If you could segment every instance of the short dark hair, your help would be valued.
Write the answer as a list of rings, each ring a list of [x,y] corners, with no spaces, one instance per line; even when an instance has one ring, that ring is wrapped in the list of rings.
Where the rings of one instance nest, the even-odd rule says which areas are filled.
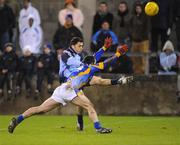
[[[83,39],[79,37],[74,37],[71,39],[70,46],[75,45],[79,42],[83,42]]]
[[[123,0],[122,1],[121,0],[119,4],[126,4],[124,5],[128,6],[127,2]]]
[[[100,2],[99,5],[103,4],[107,6],[109,5],[105,2]]]
[[[83,60],[83,64],[84,63],[88,65],[97,63],[96,62],[96,61],[94,57],[95,56],[91,56],[90,55],[86,56]]]

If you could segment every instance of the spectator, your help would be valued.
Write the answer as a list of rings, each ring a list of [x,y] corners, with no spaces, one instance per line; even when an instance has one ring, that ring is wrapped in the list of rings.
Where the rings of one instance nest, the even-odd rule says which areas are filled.
[[[81,10],[77,8],[76,9],[76,5],[74,1],[75,0],[65,0],[65,8],[60,11],[59,14],[58,18],[59,20],[59,25],[60,23],[63,27],[65,25],[66,21],[66,16],[68,15],[72,15],[73,19],[73,23],[75,27],[76,26],[78,29],[82,30],[81,29],[83,25],[84,20],[84,16]]]
[[[104,45],[104,42],[107,37],[111,37],[112,39],[112,45],[110,49],[111,51],[115,51],[118,44],[118,39],[116,35],[113,31],[110,30],[110,26],[108,22],[106,21],[105,20],[102,24],[101,29],[94,34],[92,38],[92,43],[91,48],[93,52],[95,52]]]
[[[37,54],[40,53],[40,49],[42,41],[42,30],[40,26],[35,25],[35,20],[33,16],[34,15],[29,15],[28,18],[29,25],[23,29],[22,28],[22,32],[20,34],[20,46],[23,52],[24,50],[22,49],[26,47],[25,46],[29,45],[31,46],[31,50],[30,50],[33,54]]]
[[[157,52],[158,50],[158,41],[159,35],[161,38],[161,48],[162,48],[167,40],[169,35],[170,35],[171,31],[172,24],[173,20],[173,13],[172,0],[154,0],[159,6],[160,7],[159,12],[156,16],[151,17],[151,49],[152,52]]]
[[[53,44],[55,49],[59,49],[63,50],[68,48],[69,46],[69,44],[72,38],[74,37],[78,37],[82,38],[83,37],[81,32],[76,26],[75,27],[73,23],[73,19],[72,15],[67,15],[66,17],[66,21],[64,25],[65,26],[59,27],[54,36],[53,40]]]
[[[18,60],[18,58],[13,48],[13,44],[10,43],[6,43],[8,44],[5,44],[4,48],[4,52],[0,60],[0,97],[4,96],[3,95],[3,90],[5,82],[7,84],[8,100],[10,100],[12,96],[12,92],[13,88],[12,83],[15,76]]]
[[[161,52],[159,57],[160,61],[160,65],[158,74],[161,75],[171,75],[176,74],[176,71],[177,57],[174,51],[174,47],[171,41],[168,40],[168,42],[167,40],[163,48],[163,52]]]
[[[93,34],[94,34],[101,29],[102,24],[105,20],[106,21],[109,23],[110,27],[111,30],[112,28],[113,18],[113,14],[109,12],[108,11],[108,6],[106,2],[101,2],[99,5],[99,9],[96,13],[94,17],[93,24]]]
[[[43,81],[45,76],[47,77],[48,87],[48,93],[52,93],[53,76],[53,72],[54,70],[53,66],[55,59],[54,61],[55,57],[54,54],[52,52],[52,48],[51,44],[46,44],[45,46],[44,44],[43,50],[43,54],[42,54],[38,57],[37,64],[37,84],[36,93],[37,95],[41,92],[42,84]]]
[[[178,51],[180,52],[180,1],[178,0],[174,0],[174,8],[173,6],[174,10],[174,18],[176,27],[175,30],[176,30],[177,44]]]
[[[19,95],[21,92],[21,88],[23,81],[25,81],[27,97],[29,97],[31,95],[32,87],[31,83],[33,75],[35,69],[35,65],[36,59],[33,55],[30,50],[32,49],[31,46],[25,46],[23,53],[23,56],[19,58],[19,65],[18,69],[19,73],[17,80],[16,95]]]
[[[18,20],[20,9],[20,3],[19,5],[20,2],[16,0],[6,0],[9,7],[10,6],[12,8],[15,18],[15,27],[11,30],[10,31],[10,42],[11,42],[16,46],[18,38]]]
[[[6,2],[6,0],[0,0],[0,19],[1,17],[0,24],[0,51],[3,51],[3,47],[6,43],[10,42],[10,33],[8,32],[12,31],[12,27],[13,29],[15,25],[15,18],[13,12],[11,8],[5,4]]]
[[[118,12],[118,14],[115,19],[114,26],[113,25],[116,35],[117,33],[118,39],[120,44],[127,44],[129,48],[131,48],[130,45],[130,30],[129,32],[130,26],[129,28],[130,20],[130,16],[128,6],[126,1],[121,1],[119,5]]]
[[[143,9],[143,5],[138,1],[134,3],[133,14],[130,21],[130,29],[132,41],[132,45],[131,52],[136,53],[140,53],[147,54],[149,50],[149,37],[148,39],[149,31],[149,19],[145,14]],[[144,74],[145,72],[145,67],[146,63],[145,62],[145,58],[141,56],[136,56],[132,58],[133,63],[133,67],[134,73],[139,74]]]
[[[24,32],[22,31],[29,26],[28,19],[29,21],[29,15],[32,15],[34,19],[34,23],[35,27],[38,26],[40,26],[41,22],[40,16],[38,10],[31,5],[31,0],[23,0],[23,4],[24,8],[20,11],[19,20],[19,28],[20,32]]]

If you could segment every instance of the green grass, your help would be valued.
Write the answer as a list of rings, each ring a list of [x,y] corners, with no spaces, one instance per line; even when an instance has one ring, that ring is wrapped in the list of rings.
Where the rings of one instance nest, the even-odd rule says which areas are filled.
[[[176,117],[99,117],[104,127],[110,127],[113,129],[113,133],[104,135],[96,133],[91,122],[85,116],[85,131],[81,132],[76,131],[76,120],[75,116],[35,116],[26,120],[20,125],[15,130],[14,134],[8,134],[7,129],[8,123],[12,116],[0,116],[0,145],[180,145],[180,118]]]

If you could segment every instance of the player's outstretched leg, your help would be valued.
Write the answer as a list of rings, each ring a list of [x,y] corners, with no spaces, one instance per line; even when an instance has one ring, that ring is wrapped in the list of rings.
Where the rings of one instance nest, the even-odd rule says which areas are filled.
[[[82,107],[88,111],[89,118],[93,121],[94,125],[94,127],[98,133],[111,133],[112,131],[112,129],[102,127],[98,119],[97,113],[96,112],[93,106],[93,105],[88,98],[84,95],[79,95],[79,96],[73,99],[72,102],[74,104]]]
[[[59,103],[55,101],[51,98],[48,99],[41,104],[40,106],[32,107],[27,110],[22,114],[21,114],[17,117],[16,118],[14,117],[12,118],[10,123],[8,127],[8,131],[9,133],[13,133],[14,130],[18,124],[19,124],[25,119],[32,116],[33,115],[41,113],[44,113],[49,111],[55,108],[59,105]]]

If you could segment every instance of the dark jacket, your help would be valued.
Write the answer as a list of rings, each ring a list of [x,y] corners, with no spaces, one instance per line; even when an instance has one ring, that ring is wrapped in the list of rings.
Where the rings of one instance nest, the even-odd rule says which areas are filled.
[[[155,16],[151,17],[151,24],[152,28],[165,29],[171,28],[173,23],[173,0],[154,0],[159,6],[159,13]]]
[[[38,57],[38,61],[36,62],[40,62],[44,65],[43,66],[42,68],[38,68],[38,69],[42,69],[52,71],[54,70],[54,66],[55,58],[56,58],[54,54],[53,53],[47,54],[44,53],[42,54]]]
[[[53,44],[55,49],[67,49],[69,46],[69,44],[72,38],[74,37],[78,37],[83,38],[81,31],[77,28],[78,27],[73,26],[69,28],[67,28],[63,26],[61,27],[59,27],[59,28],[56,32],[53,39]]]
[[[14,27],[15,27],[15,17],[12,10],[9,6],[5,5],[3,6],[5,7],[0,7],[0,36]]]
[[[18,62],[18,58],[15,52],[13,51],[12,51],[8,53],[6,52],[1,56],[0,63],[0,70],[5,69],[7,69],[9,73],[10,72],[15,72],[17,68]]]
[[[34,73],[35,69],[35,66],[36,60],[35,56],[31,55],[29,56],[23,56],[19,58],[19,63],[18,70],[21,72],[26,73],[30,73],[30,74]]]
[[[136,42],[140,42],[146,40],[148,40],[148,36],[150,29],[150,24],[149,17],[143,13],[138,16],[136,13],[137,12],[134,12],[131,18],[130,23],[130,33],[132,40]],[[134,8],[135,10],[135,6],[136,6],[135,4]],[[142,8],[143,10],[143,7]]]
[[[118,13],[116,17],[115,16],[115,20],[113,24],[114,31],[117,35],[119,39],[119,43],[120,42],[124,39],[128,38],[130,35],[130,19],[131,17],[128,11],[123,14],[120,14],[119,10]]]
[[[174,0],[173,6],[174,12],[174,16],[175,20],[179,20],[180,18],[180,0]]]
[[[101,29],[101,26],[104,21],[105,21],[109,22],[110,26],[110,29],[112,29],[113,19],[113,14],[112,14],[108,12],[107,14],[103,15],[102,15],[98,12],[97,12],[94,17],[93,24],[93,34],[94,34],[99,30]]]

